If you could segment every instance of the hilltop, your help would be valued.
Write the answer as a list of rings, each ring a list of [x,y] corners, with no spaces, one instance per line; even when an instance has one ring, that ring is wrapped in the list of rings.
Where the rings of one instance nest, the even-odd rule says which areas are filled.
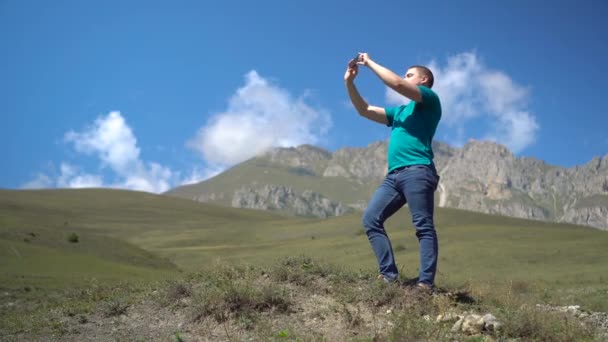
[[[516,157],[505,147],[493,142],[471,140],[461,148],[455,148],[440,142],[434,142],[435,162],[441,179],[436,194],[436,204],[440,207],[464,209],[478,212],[554,222],[563,222],[586,225],[601,229],[608,229],[608,155],[595,158],[584,165],[568,168],[550,165],[533,158]],[[173,196],[235,207],[269,210],[294,215],[324,217],[343,215],[353,211],[364,209],[373,192],[386,173],[386,142],[376,142],[362,148],[342,148],[332,153],[315,146],[305,145],[293,148],[277,148],[237,165],[209,180],[172,189],[166,193]]]

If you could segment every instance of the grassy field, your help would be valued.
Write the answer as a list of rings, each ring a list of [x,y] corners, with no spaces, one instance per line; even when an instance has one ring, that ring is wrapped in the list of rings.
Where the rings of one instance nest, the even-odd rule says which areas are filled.
[[[311,257],[319,262],[332,264],[347,272],[374,273],[375,261],[360,224],[360,213],[323,220],[286,217],[259,211],[229,208],[165,196],[118,190],[64,190],[22,191],[0,190],[0,289],[27,296],[23,289],[39,288],[37,301],[43,301],[44,290],[85,287],[97,282],[147,284],[170,279],[183,279],[184,274],[208,272],[222,264],[269,267],[286,258],[296,256]],[[594,311],[608,311],[608,233],[579,226],[523,220],[450,209],[438,208],[436,214],[436,223],[440,241],[440,258],[437,285],[447,288],[466,288],[472,293],[497,293],[513,291],[534,301],[562,305],[577,304]],[[406,207],[387,222],[387,230],[393,242],[403,279],[417,277],[418,245]],[[1,311],[6,317],[16,317],[29,311],[11,314]],[[69,242],[72,235],[79,237],[77,242]]]
[[[4,248],[4,268],[29,259],[26,247],[44,247],[71,253],[83,253],[106,261],[169,269],[172,263],[184,270],[196,270],[218,260],[239,263],[268,264],[286,256],[305,254],[324,261],[352,267],[374,267],[374,258],[361,227],[359,213],[323,220],[285,217],[258,211],[228,208],[163,196],[116,190],[50,190],[46,191],[0,191],[0,235]],[[440,243],[439,282],[538,280],[553,284],[605,284],[608,280],[608,234],[598,230],[571,225],[540,222],[488,215],[459,210],[439,208],[435,216]],[[387,222],[387,229],[396,250],[399,265],[407,275],[416,276],[418,260],[418,245],[408,212],[405,208]],[[79,243],[67,243],[67,234],[75,232],[81,236]]]

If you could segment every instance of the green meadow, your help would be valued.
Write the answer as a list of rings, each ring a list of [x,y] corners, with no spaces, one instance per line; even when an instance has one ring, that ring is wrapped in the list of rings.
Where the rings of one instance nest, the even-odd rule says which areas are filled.
[[[182,270],[196,270],[218,261],[237,263],[269,264],[282,257],[305,254],[320,260],[350,267],[373,267],[374,259],[360,224],[360,213],[323,220],[280,216],[266,212],[222,207],[164,196],[117,190],[75,190],[7,191],[0,191],[0,235],[3,259],[2,268],[23,276],[37,276],[42,269],[49,270],[76,255],[100,262],[98,268],[111,267],[112,263],[145,270],[168,271],[176,267]],[[608,233],[580,226],[524,220],[451,209],[437,208],[436,222],[440,243],[440,282],[523,280],[541,280],[556,284],[601,284],[608,281]],[[387,222],[386,228],[392,240],[400,266],[408,276],[415,276],[418,259],[418,244],[406,207]],[[67,235],[75,232],[79,237],[79,243],[68,243]],[[74,272],[79,273],[78,266],[87,263],[74,261]]]
[[[109,284],[127,283],[138,284],[184,279],[188,274],[210,272],[219,265],[254,267],[269,267],[288,257],[311,258],[316,261],[333,265],[345,271],[374,273],[375,263],[373,254],[361,227],[359,213],[324,220],[283,216],[267,212],[230,208],[159,195],[121,190],[89,189],[81,190],[0,191],[0,291],[19,291],[24,288],[35,289],[41,294],[68,287],[88,287],[91,282]],[[440,258],[437,285],[444,288],[466,288],[473,293],[509,291],[516,289],[520,294],[555,305],[580,305],[589,310],[608,312],[608,232],[585,227],[488,215],[453,209],[437,208],[436,224],[440,242]],[[406,207],[387,222],[386,228],[392,240],[403,279],[416,278],[418,262],[418,243]]]

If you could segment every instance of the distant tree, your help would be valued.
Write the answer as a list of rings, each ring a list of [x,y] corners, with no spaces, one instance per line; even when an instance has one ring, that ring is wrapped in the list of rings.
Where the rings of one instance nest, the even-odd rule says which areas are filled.
[[[79,236],[75,233],[72,232],[68,237],[68,242],[73,243],[78,243],[79,241]]]

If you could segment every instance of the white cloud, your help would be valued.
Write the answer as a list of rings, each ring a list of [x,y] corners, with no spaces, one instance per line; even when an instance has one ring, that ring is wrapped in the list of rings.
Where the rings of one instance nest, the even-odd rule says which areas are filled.
[[[71,143],[76,151],[83,154],[96,156],[101,162],[102,168],[109,168],[115,177],[113,182],[105,183],[102,175],[83,172],[79,167],[66,162],[61,163],[59,173],[55,178],[44,174],[38,174],[35,179],[25,184],[23,188],[48,188],[52,187],[73,188],[109,187],[159,193],[169,190],[172,185],[176,183],[180,173],[174,172],[169,168],[154,162],[145,162],[140,159],[140,149],[137,145],[137,139],[123,117],[120,112],[114,111],[105,116],[97,118],[92,125],[80,132],[70,131],[66,133],[64,138],[66,142]]]
[[[153,162],[149,162],[146,164],[138,160],[135,169],[131,170],[131,174],[127,175],[123,175],[126,179],[116,187],[159,193],[169,190],[174,182],[174,180],[178,175],[169,168]]]
[[[23,190],[24,189],[41,189],[53,187],[54,182],[53,181],[48,175],[42,173],[38,173],[34,179],[22,185]]]
[[[180,185],[185,185],[197,183],[208,179],[214,177],[219,174],[225,170],[225,168],[221,166],[215,166],[213,167],[209,167],[204,169],[196,167],[191,170],[189,175],[184,178],[180,183]]]
[[[88,174],[82,172],[76,167],[67,163],[62,163],[60,167],[60,175],[57,180],[56,185],[57,187],[66,188],[95,188],[103,186],[103,181],[102,176],[98,175],[94,175]]]
[[[98,118],[88,127],[80,131],[70,131],[65,134],[64,141],[72,145],[76,152],[98,158],[102,169],[111,171],[112,181],[106,182],[102,175],[86,173],[78,166],[65,162],[61,163],[60,170],[53,176],[38,174],[35,179],[27,183],[22,187],[33,188],[66,187],[109,187],[145,191],[157,193],[167,191],[173,186],[196,183],[215,176],[230,166],[259,154],[269,148],[277,146],[286,147],[304,144],[318,144],[332,125],[329,113],[324,109],[311,105],[307,92],[296,98],[286,90],[275,85],[258,75],[256,71],[251,71],[245,77],[245,85],[237,90],[230,98],[226,110],[215,114],[208,121],[187,144],[201,154],[206,163],[205,167],[193,167],[183,179],[180,173],[158,163],[141,160],[137,139],[133,131],[119,111],[114,111]]]
[[[435,84],[433,88],[440,96],[443,111],[441,125],[445,124],[457,138],[455,142],[466,141],[470,136],[466,137],[465,125],[475,120],[488,119],[491,123],[488,130],[482,138],[493,140],[507,146],[514,152],[519,152],[534,142],[536,134],[539,128],[536,118],[529,110],[527,101],[529,94],[529,89],[517,84],[504,72],[490,69],[472,52],[466,52],[448,58],[446,65],[442,66],[435,61],[428,63],[435,76]],[[386,95],[387,101],[393,104],[400,104],[405,103],[405,99],[388,88]]]
[[[245,77],[245,85],[237,90],[235,94],[229,100],[228,108],[223,112],[214,114],[205,126],[201,127],[195,136],[188,142],[188,146],[199,152],[204,160],[213,168],[224,168],[252,157],[272,147],[278,146],[283,147],[295,146],[306,143],[311,144],[318,144],[331,126],[331,120],[328,112],[320,108],[316,108],[306,103],[306,95],[295,98],[286,90],[272,84],[261,76],[255,71],[250,71]]]
[[[502,117],[497,117],[493,125],[495,129],[491,132],[487,133],[484,139],[498,142],[509,147],[513,152],[517,152],[521,151],[535,141],[535,135],[538,128],[535,117],[528,112],[510,111],[506,111]]]
[[[96,154],[100,158],[102,162],[110,167],[119,174],[123,174],[137,167],[140,151],[137,145],[137,141],[130,128],[125,121],[120,112],[113,111],[104,117],[97,118],[93,126],[81,133],[71,131],[65,134],[65,141],[73,143],[75,150],[87,154]]]
[[[46,174],[40,173],[32,180],[24,184],[21,188],[28,189],[40,189],[57,187],[62,188],[95,188],[104,186],[102,176],[89,174],[83,172],[76,166],[64,162],[60,164],[59,173],[56,177],[52,177]]]
[[[103,166],[107,166],[118,176],[118,181],[109,185],[110,187],[130,189],[157,193],[167,191],[170,187],[176,174],[169,168],[153,162],[146,163],[140,159],[140,150],[137,144],[137,140],[132,131],[120,112],[114,111],[105,116],[96,119],[93,125],[82,132],[69,131],[65,136],[66,141],[72,143],[76,151],[90,155],[96,155],[101,161]],[[99,176],[86,175],[77,180],[70,179],[72,185],[100,180]]]

